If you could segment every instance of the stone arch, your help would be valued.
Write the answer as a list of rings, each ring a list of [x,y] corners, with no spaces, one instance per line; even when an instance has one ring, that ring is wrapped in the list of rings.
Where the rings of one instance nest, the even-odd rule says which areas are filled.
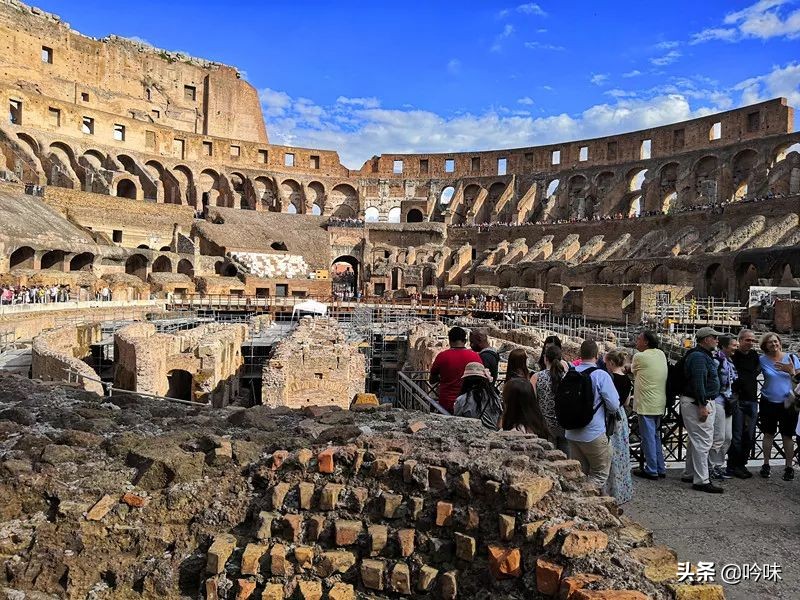
[[[75,256],[70,260],[69,269],[71,271],[91,271],[95,258],[95,254],[88,252],[84,252]]]
[[[256,196],[256,200],[257,210],[268,211],[272,211],[277,210],[278,206],[277,200],[277,196],[274,183],[270,178],[263,176],[259,176],[254,180],[253,184]]]
[[[400,207],[392,207],[388,212],[388,222],[393,223],[399,223],[401,219],[401,211]]]
[[[35,138],[25,133],[21,132],[17,134],[17,138],[26,144],[33,155],[37,157],[41,154],[41,148],[39,142]]]
[[[201,206],[204,211],[207,207],[216,205],[220,194],[220,175],[213,169],[210,168],[202,170],[197,180],[197,188],[200,194]]]
[[[182,195],[179,183],[172,173],[165,169],[161,162],[154,160],[150,160],[145,163],[145,168],[153,181],[157,182],[156,187],[160,183],[164,203],[171,204],[182,204]],[[158,196],[158,191],[155,195]]]
[[[303,198],[302,189],[299,183],[292,179],[286,179],[281,184],[281,193],[282,197],[285,202],[285,206],[282,206],[282,212],[289,212],[289,207],[294,205],[294,214],[302,212]]]
[[[694,177],[696,198],[702,202],[708,202],[715,203],[717,200],[718,180],[718,166],[719,162],[716,156],[712,155],[706,155],[697,161],[692,171]]]
[[[749,189],[751,183],[755,168],[758,162],[758,154],[755,150],[747,148],[737,153],[734,157],[732,162],[733,180],[733,200],[739,200],[744,198],[754,191]]]
[[[10,254],[9,265],[10,270],[18,268],[33,269],[35,258],[35,252],[33,248],[28,246],[24,246],[17,249]]]
[[[704,279],[706,295],[711,297],[724,298],[728,296],[728,278],[726,269],[719,263],[713,263],[705,269]]]
[[[569,209],[570,215],[579,218],[587,217],[587,212],[586,193],[588,189],[588,179],[583,175],[578,174],[571,176],[567,182],[567,192],[569,203]]]
[[[613,270],[610,266],[605,266],[597,273],[597,277],[596,281],[600,284],[611,284],[615,283],[615,274]]]
[[[666,213],[670,206],[675,206],[675,201],[677,198],[677,187],[679,163],[675,162],[669,162],[660,168],[659,173],[660,209]]]
[[[800,142],[787,142],[774,147],[771,154],[771,164],[772,166],[784,160],[793,152],[800,154]]]
[[[641,275],[641,270],[639,266],[635,264],[630,265],[623,271],[621,283],[640,283]]]
[[[117,179],[114,189],[114,196],[125,198],[136,200],[138,195],[138,188],[135,182],[131,178],[125,177],[121,177]]]
[[[325,192],[324,185],[320,182],[316,181],[312,181],[307,187],[305,207],[304,208],[303,213],[309,213],[314,204],[321,206],[324,204]]]
[[[75,170],[77,163],[73,149],[67,144],[61,141],[51,142],[48,148],[48,152],[45,161],[48,171],[48,184],[73,189],[80,188],[81,182]]]
[[[42,255],[40,263],[40,268],[43,270],[48,270],[63,271],[64,269],[65,252],[61,250],[51,250]]]
[[[147,276],[148,259],[143,254],[133,254],[126,260],[125,267],[125,273],[136,276],[145,281]]]
[[[656,266],[651,274],[651,283],[654,284],[665,285],[669,283],[670,273],[668,267],[662,264]]]
[[[186,204],[196,207],[197,203],[196,191],[194,184],[194,175],[190,168],[184,165],[177,165],[172,170],[172,174],[177,183],[181,197],[184,199]]]
[[[413,223],[422,222],[424,219],[423,213],[419,209],[415,208],[409,211],[406,216],[406,222]]]
[[[742,263],[736,268],[736,273],[738,300],[747,300],[749,297],[749,287],[758,285],[759,281],[759,273],[757,267],[751,263]]]
[[[627,175],[628,191],[632,192],[641,191],[647,173],[647,169],[632,169]]]
[[[351,255],[341,255],[331,262],[332,285],[333,292],[348,292],[355,295],[356,291],[360,289],[360,263],[357,258]],[[345,269],[336,266],[337,264],[345,266]],[[350,271],[345,270],[349,265]]]
[[[194,383],[192,374],[186,370],[180,369],[173,369],[167,372],[167,377],[168,387],[166,397],[188,401],[193,401],[193,393]]]
[[[177,266],[177,272],[186,275],[190,278],[194,278],[194,270],[193,265],[191,261],[187,259],[180,259]]]
[[[317,216],[318,216],[322,215],[323,211],[323,209],[319,204],[315,203],[312,206],[311,214]]]
[[[162,255],[157,257],[154,261],[152,265],[152,272],[156,273],[159,272],[163,272],[167,273],[172,271],[172,262],[169,257]]]
[[[365,222],[377,222],[379,219],[379,212],[378,208],[370,206],[365,209]]]
[[[483,188],[476,184],[469,184],[464,188],[463,195],[463,210],[465,214],[473,210],[475,203]]]
[[[106,160],[106,155],[99,150],[95,149],[88,149],[83,152],[82,157],[86,163],[92,167],[97,170],[104,168]]]
[[[358,193],[351,185],[342,183],[335,186],[330,193],[325,208],[326,213],[338,217],[348,217],[357,215],[359,210],[358,199]],[[326,206],[329,202],[330,206]]]
[[[625,216],[630,217],[637,217],[641,214],[642,210],[642,195],[638,194],[630,198],[626,209],[624,212]]]

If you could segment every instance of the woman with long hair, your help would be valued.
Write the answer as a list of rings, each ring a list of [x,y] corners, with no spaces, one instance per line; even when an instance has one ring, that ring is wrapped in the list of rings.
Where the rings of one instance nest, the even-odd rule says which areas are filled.
[[[548,346],[554,344],[560,348],[562,347],[562,343],[559,337],[554,335],[550,335],[545,338],[540,356],[537,362],[539,372],[547,368],[545,364],[545,353]]]
[[[501,428],[506,431],[511,430],[535,434],[544,439],[549,439],[549,431],[536,399],[533,388],[527,378],[514,377],[505,381],[502,396],[504,409],[501,420]]]
[[[524,349],[519,348],[511,351],[508,358],[506,372],[506,382],[513,378],[521,378],[527,380],[529,379],[530,375],[527,365],[528,357]]]
[[[502,411],[499,395],[493,384],[487,369],[480,362],[469,362],[465,367],[462,382],[461,392],[455,401],[453,414],[457,416],[480,419],[483,425],[489,429],[498,430]]]
[[[630,433],[628,423],[626,409],[632,396],[633,385],[630,377],[626,372],[626,364],[630,358],[625,350],[615,349],[606,353],[605,358],[606,365],[620,399],[620,406],[617,412],[613,414],[606,414],[607,431],[611,453],[611,465],[609,475],[603,490],[604,494],[615,497],[616,503],[620,505],[630,500],[633,495],[633,487],[631,470],[629,438]]]
[[[543,359],[545,368],[540,370],[531,377],[531,383],[535,390],[535,394],[542,414],[550,432],[549,440],[559,449],[565,452],[569,450],[564,430],[558,423],[555,413],[555,394],[561,380],[568,369],[568,365],[563,360],[560,344],[553,343],[546,346],[543,351]]]

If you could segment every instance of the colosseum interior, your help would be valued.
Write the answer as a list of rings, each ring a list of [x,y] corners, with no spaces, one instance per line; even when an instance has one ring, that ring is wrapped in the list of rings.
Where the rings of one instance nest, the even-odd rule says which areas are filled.
[[[782,98],[646,130],[544,146],[437,154],[382,154],[351,171],[334,150],[271,145],[256,90],[233,67],[158,49],[122,37],[87,38],[53,15],[13,0],[0,0],[0,94],[10,116],[0,121],[0,285],[11,293],[0,309],[0,596],[11,599],[81,598],[338,599],[377,597],[628,599],[723,598],[722,585],[676,582],[678,555],[589,486],[577,463],[537,436],[481,431],[479,424],[441,414],[426,375],[452,324],[484,329],[503,359],[520,347],[535,362],[549,333],[563,337],[565,357],[574,360],[581,340],[596,339],[602,348],[631,347],[636,327],[651,326],[675,349],[702,324],[735,332],[743,325],[778,331],[790,347],[800,348],[800,142],[792,107]]]

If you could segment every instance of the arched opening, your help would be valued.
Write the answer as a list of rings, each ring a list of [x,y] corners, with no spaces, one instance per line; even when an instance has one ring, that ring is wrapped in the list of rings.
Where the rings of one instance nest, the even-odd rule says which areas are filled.
[[[152,272],[156,273],[159,272],[172,272],[172,265],[171,261],[168,257],[164,256],[158,256],[154,261],[152,267]]]
[[[631,172],[628,177],[629,184],[628,187],[629,191],[637,191],[641,190],[647,171],[645,168],[640,170]]]
[[[277,195],[272,180],[262,176],[255,179],[253,183],[257,201],[262,211],[275,211],[277,208]]]
[[[636,217],[640,216],[641,212],[641,206],[642,196],[638,195],[632,199],[630,203],[630,207],[627,214],[628,217]]]
[[[71,271],[89,271],[92,269],[92,265],[94,261],[94,254],[88,252],[84,252],[73,257],[70,262],[69,269]]]
[[[137,246],[137,249],[145,249],[150,250],[150,247],[146,244],[139,244],[141,245]]]
[[[368,207],[365,211],[365,222],[377,222],[379,219],[379,210],[375,207]]]
[[[316,203],[312,205],[312,215],[318,216],[322,215],[322,209],[320,205]]]
[[[135,200],[137,196],[137,192],[136,185],[131,180],[127,179],[120,179],[117,183],[115,195],[118,197],[121,197]]]
[[[163,252],[169,252],[172,250],[170,246],[162,246],[159,250]]]
[[[440,195],[440,203],[445,206],[450,203],[455,192],[454,187],[448,186],[443,189]]]
[[[193,265],[190,260],[185,259],[181,259],[178,263],[177,268],[178,273],[186,275],[190,278],[194,278],[194,272]]]
[[[758,156],[757,152],[751,149],[747,149],[738,153],[733,160],[733,188],[734,186],[733,200],[739,200],[745,198],[748,194],[748,187],[754,169],[758,162]]]
[[[325,191],[323,184],[315,181],[308,184],[306,188],[306,202],[305,206],[312,206],[316,204],[322,205],[324,203]],[[305,209],[302,213],[306,213]]]
[[[352,218],[356,216],[359,210],[358,201],[358,195],[355,189],[351,186],[347,184],[339,184],[333,188],[329,195],[328,201],[331,207],[325,207],[334,216],[340,218]]]
[[[343,255],[333,261],[331,270],[332,274],[332,290],[334,294],[341,298],[352,298],[360,288],[359,275],[359,262],[355,257],[348,255]]]
[[[403,276],[403,271],[398,267],[394,267],[391,272],[391,290],[398,290],[402,284]]]
[[[302,207],[303,201],[302,189],[299,183],[292,179],[287,179],[280,185],[284,203],[283,210],[288,213],[293,214],[297,214],[301,212],[298,207]]]
[[[759,277],[757,268],[752,263],[743,263],[737,270],[737,278],[738,284],[737,288],[738,298],[739,301],[747,300],[749,297],[749,288],[752,286],[757,286],[758,284]]]
[[[225,265],[223,269],[222,274],[227,277],[235,277],[239,274],[236,265],[229,263]]]
[[[611,267],[602,267],[597,276],[597,283],[602,284],[614,284],[614,273]]]
[[[715,203],[717,199],[717,175],[718,161],[715,156],[707,156],[699,160],[694,169],[696,193],[699,200],[707,202]]]
[[[415,223],[423,221],[423,214],[420,210],[415,208],[411,210],[407,213],[406,221],[409,223]]]
[[[64,271],[64,259],[65,255],[63,251],[59,250],[54,250],[47,252],[42,256],[41,263],[41,270],[49,270]]]
[[[651,278],[651,284],[665,285],[669,283],[669,270],[666,266],[662,265],[658,265],[652,273]]]
[[[554,179],[549,183],[545,193],[545,199],[549,200],[554,197],[559,187],[560,183],[560,179]]]
[[[393,208],[388,211],[388,223],[401,223],[401,210],[398,206]]]
[[[637,265],[631,265],[625,269],[622,279],[622,283],[640,283],[640,278],[641,276],[640,271]]]
[[[672,191],[666,195],[663,201],[661,209],[665,214],[669,212],[671,208],[675,207],[675,204],[677,200],[677,191]]]
[[[189,401],[193,400],[192,395],[193,379],[192,374],[187,371],[180,369],[173,369],[167,373],[168,385],[167,397]]]
[[[33,248],[25,246],[19,248],[12,253],[10,257],[10,269],[21,268],[32,269],[34,265],[34,252]]]
[[[298,214],[298,212],[297,207],[293,204],[289,204],[286,212],[289,214]]]
[[[147,276],[147,269],[148,261],[146,257],[140,254],[134,254],[127,259],[125,265],[125,273],[136,276],[143,280],[145,280]]]
[[[722,298],[727,297],[728,282],[726,270],[718,263],[714,263],[707,268],[705,274],[705,279],[706,295],[711,297]]]
[[[776,148],[774,154],[773,165],[778,162],[782,161],[786,159],[790,153],[795,152],[800,154],[800,143],[795,143],[791,144],[782,145]]]

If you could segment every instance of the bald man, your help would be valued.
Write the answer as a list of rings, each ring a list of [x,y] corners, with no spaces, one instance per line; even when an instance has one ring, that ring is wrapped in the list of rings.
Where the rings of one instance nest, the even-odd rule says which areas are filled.
[[[470,348],[474,351],[478,353],[483,364],[490,372],[493,382],[497,383],[500,356],[497,351],[490,347],[488,340],[488,335],[484,329],[472,329],[469,338],[470,344]]]

